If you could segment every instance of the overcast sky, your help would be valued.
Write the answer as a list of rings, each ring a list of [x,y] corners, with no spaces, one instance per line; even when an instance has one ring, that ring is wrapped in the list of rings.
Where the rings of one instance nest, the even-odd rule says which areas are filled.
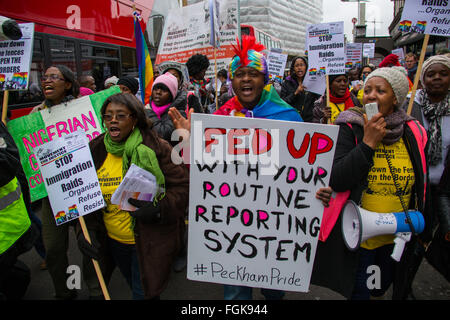
[[[368,22],[373,20],[377,21],[375,33],[376,36],[389,36],[389,32],[388,28],[393,18],[393,6],[394,2],[390,0],[371,0],[366,3],[366,23],[367,27],[366,32],[367,36],[374,36],[374,23]],[[327,22],[344,21],[344,28],[348,41],[352,42],[353,40],[352,30],[353,26],[352,21],[353,17],[358,18],[358,6],[357,2],[341,2],[341,0],[323,0],[323,22]]]

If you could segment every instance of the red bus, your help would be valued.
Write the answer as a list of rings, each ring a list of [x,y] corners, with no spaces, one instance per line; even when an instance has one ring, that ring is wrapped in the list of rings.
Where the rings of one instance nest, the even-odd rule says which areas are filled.
[[[0,15],[15,19],[18,23],[31,22],[35,23],[35,34],[29,79],[31,91],[9,91],[9,107],[11,114],[10,119],[27,114],[31,108],[44,100],[43,96],[39,93],[40,77],[48,66],[56,64],[62,64],[68,66],[75,74],[77,78],[83,75],[93,75],[98,90],[104,89],[104,80],[113,75],[119,77],[125,75],[138,76],[138,68],[136,60],[132,10],[133,3],[142,16],[141,25],[142,29],[146,31],[146,26],[151,14],[154,0],[80,0],[76,1],[68,0],[47,1],[25,0],[15,1],[2,1],[0,8]],[[156,49],[148,44],[150,53],[156,56]]]
[[[264,45],[269,52],[272,48],[282,49],[281,48],[281,40],[275,37],[270,35],[262,30],[250,25],[242,24],[241,25],[241,35],[249,35],[255,37],[257,41]]]

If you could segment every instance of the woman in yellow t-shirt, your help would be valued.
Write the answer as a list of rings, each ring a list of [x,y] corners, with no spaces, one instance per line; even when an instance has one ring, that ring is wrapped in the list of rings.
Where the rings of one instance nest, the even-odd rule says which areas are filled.
[[[80,232],[78,235],[80,250],[100,261],[107,282],[111,274],[112,266],[106,258],[111,255],[132,290],[133,299],[157,299],[166,286],[173,262],[180,247],[185,212],[188,204],[188,174],[185,165],[175,165],[171,160],[172,147],[152,130],[151,124],[146,118],[143,104],[133,95],[128,93],[118,93],[107,98],[101,109],[102,119],[107,131],[91,142],[90,146],[106,207],[86,216],[86,224],[93,241],[93,245],[88,244]],[[111,203],[111,197],[118,187],[132,164],[153,174],[156,180],[157,189],[151,194],[144,195],[147,201],[128,198],[128,202],[138,210],[123,208]]]
[[[410,241],[406,243],[400,262],[397,262],[390,257],[394,247],[392,234],[373,237],[362,243],[357,251],[351,252],[345,247],[341,228],[335,226],[327,242],[318,248],[316,260],[321,262],[317,270],[323,277],[322,282],[330,283],[333,289],[352,299],[366,299],[383,296],[393,282],[393,299],[405,299],[410,292],[414,272],[409,267],[412,260],[413,247],[420,245],[419,236],[423,242],[429,237],[430,215],[425,209],[426,179],[426,164],[423,150],[418,147],[424,140],[416,138],[415,127],[424,134],[424,129],[400,107],[405,100],[408,92],[408,82],[405,68],[394,67],[377,69],[368,76],[364,88],[364,104],[377,102],[379,112],[368,120],[363,108],[352,108],[341,113],[334,123],[340,127],[330,180],[330,185],[335,192],[350,191],[349,199],[368,211],[383,213],[400,212],[411,209],[420,211],[425,219],[425,231],[418,235],[413,234]],[[377,277],[375,286],[369,276]],[[379,270],[374,276],[374,270]]]
[[[340,113],[352,107],[361,106],[361,105],[355,96],[350,93],[348,76],[345,73],[340,75],[329,75],[330,97],[330,105],[326,106],[327,98],[326,100],[326,95],[321,96],[314,104],[313,115],[313,122],[326,124],[330,118],[333,124]]]

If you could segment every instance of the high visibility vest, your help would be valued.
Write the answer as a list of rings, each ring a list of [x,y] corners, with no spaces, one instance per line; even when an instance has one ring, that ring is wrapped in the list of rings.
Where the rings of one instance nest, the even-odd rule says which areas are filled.
[[[0,188],[0,255],[9,248],[27,231],[31,224],[23,197],[18,179],[16,177],[8,183]]]

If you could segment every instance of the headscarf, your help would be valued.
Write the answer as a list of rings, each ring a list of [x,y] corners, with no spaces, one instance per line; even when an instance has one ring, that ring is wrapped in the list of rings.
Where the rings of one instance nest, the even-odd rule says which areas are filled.
[[[232,80],[236,71],[241,67],[250,67],[254,68],[265,75],[264,85],[268,83],[269,79],[268,69],[266,59],[264,55],[261,51],[266,48],[261,44],[256,42],[255,38],[251,36],[242,36],[242,45],[237,38],[237,45],[232,45],[236,55],[231,61],[229,65],[229,76]]]

